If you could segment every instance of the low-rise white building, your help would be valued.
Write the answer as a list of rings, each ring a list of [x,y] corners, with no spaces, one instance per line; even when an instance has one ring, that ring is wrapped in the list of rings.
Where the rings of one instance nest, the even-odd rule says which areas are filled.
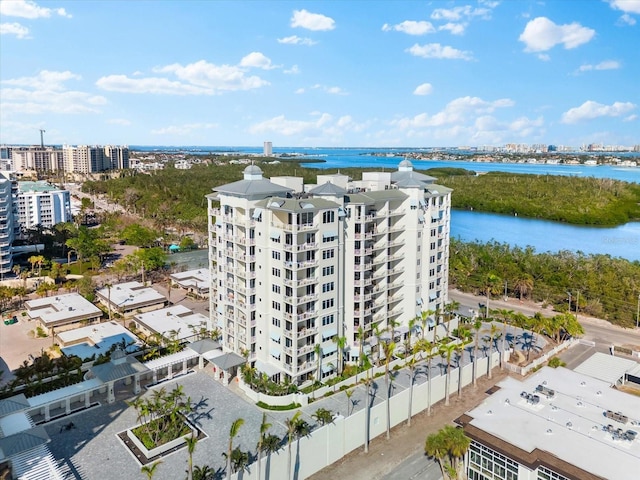
[[[102,317],[103,313],[100,309],[77,293],[72,293],[51,297],[46,297],[27,301],[25,304],[29,318],[38,322],[40,326],[46,330],[50,334],[67,330],[77,327],[80,324],[88,324],[96,322]]]
[[[113,312],[115,312],[126,317],[130,317],[136,313],[146,312],[159,309],[166,305],[167,299],[161,294],[152,288],[146,286],[139,282],[134,281],[102,288],[96,292],[99,301]]]
[[[176,285],[199,297],[208,297],[209,294],[211,278],[209,269],[203,268],[202,269],[198,269],[175,273],[170,275],[172,285]]]
[[[39,225],[43,227],[52,227],[58,223],[72,221],[71,203],[70,192],[59,188],[46,182],[42,181],[33,182],[29,181],[18,182],[17,209],[18,221],[22,229],[29,229]]]
[[[181,342],[191,338],[198,337],[201,330],[208,329],[209,319],[207,316],[197,313],[182,305],[175,305],[173,306],[153,311],[134,315],[133,320],[137,329],[145,335],[148,336],[156,334],[161,336],[167,340],[177,340]]]
[[[472,480],[496,479],[501,480],[566,480],[570,479],[591,480],[599,479],[636,480],[640,471],[640,398],[611,388],[610,383],[562,368],[546,367],[524,381],[509,377],[498,383],[498,390],[479,406],[468,412],[457,420],[472,441],[466,460],[468,478]]]

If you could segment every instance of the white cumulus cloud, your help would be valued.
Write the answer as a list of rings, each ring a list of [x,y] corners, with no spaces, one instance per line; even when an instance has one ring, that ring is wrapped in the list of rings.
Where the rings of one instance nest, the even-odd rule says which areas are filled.
[[[432,19],[436,20],[457,21],[466,18],[479,17],[487,19],[491,16],[491,8],[476,8],[469,5],[460,6],[449,9],[443,8],[438,8],[433,11],[431,15]]]
[[[384,24],[382,28],[383,31],[398,31],[410,35],[422,35],[430,33],[434,33],[436,30],[430,22],[426,21],[415,21],[407,20],[395,25]]]
[[[640,14],[640,0],[608,0],[611,7],[615,9],[620,10],[626,13],[631,13]]]
[[[284,44],[312,46],[318,43],[310,38],[300,37],[296,35],[292,35],[284,38],[277,39],[278,43]]]
[[[141,93],[171,95],[211,95],[215,93],[214,89],[196,86],[158,77],[134,78],[127,77],[126,75],[109,75],[100,78],[96,81],[96,85],[103,90],[127,93]]]
[[[47,8],[38,6],[35,1],[25,0],[5,0],[0,2],[0,14],[2,15],[32,19],[41,18],[47,18],[54,14],[69,18],[73,17],[63,8]]]
[[[439,27],[438,30],[442,31],[444,30],[449,32],[454,35],[463,35],[468,24],[466,23],[459,23],[449,22]]]
[[[413,92],[414,95],[424,96],[432,93],[433,89],[432,85],[429,83],[424,83],[415,88]]]
[[[636,24],[636,19],[634,18],[630,15],[626,13],[620,17],[620,18],[618,23],[621,24],[628,25],[632,26]]]
[[[29,38],[29,29],[26,27],[16,22],[10,23],[4,23],[0,24],[0,35],[15,35],[18,39],[22,39]]]
[[[406,50],[413,55],[424,58],[453,59],[472,60],[471,52],[459,50],[450,46],[444,46],[438,43],[432,43],[430,44],[421,45],[415,44]]]
[[[245,67],[261,68],[266,70],[276,68],[278,68],[272,64],[270,59],[260,52],[252,52],[241,59],[240,66]]]
[[[636,109],[636,105],[630,102],[615,102],[611,105],[606,105],[590,100],[588,100],[578,107],[571,108],[562,115],[562,122],[570,124],[579,122],[585,120],[589,120],[601,117],[617,117],[628,114]]]
[[[295,10],[291,19],[291,27],[295,28],[298,27],[314,31],[324,31],[333,30],[335,27],[335,21],[331,18],[322,14],[312,13],[304,9],[302,10]]]
[[[301,73],[299,67],[296,65],[294,65],[288,69],[283,70],[283,73],[288,74],[297,74]]]
[[[37,115],[49,112],[63,114],[94,113],[100,112],[98,107],[107,103],[106,98],[86,92],[68,89],[65,83],[71,80],[81,80],[80,76],[68,71],[63,72],[49,71],[44,70],[34,77],[23,77],[1,81],[5,86],[10,84],[11,88],[0,88],[0,109],[3,113],[12,112],[23,114],[32,114]]]
[[[621,65],[618,61],[612,60],[606,60],[594,65],[592,64],[585,64],[580,66],[578,71],[582,72],[596,70],[608,70],[619,69]]]
[[[595,36],[595,30],[583,26],[576,22],[569,24],[559,25],[545,17],[538,17],[528,22],[522,34],[520,35],[519,40],[524,43],[526,52],[542,52],[550,50],[555,46],[561,44],[567,49],[572,49],[588,42]]]

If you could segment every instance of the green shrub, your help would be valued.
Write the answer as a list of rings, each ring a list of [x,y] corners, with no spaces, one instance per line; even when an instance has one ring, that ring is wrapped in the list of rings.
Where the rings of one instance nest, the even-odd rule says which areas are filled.
[[[39,325],[36,329],[36,336],[40,338],[43,338],[48,336],[48,335],[44,329],[40,326]]]
[[[296,409],[301,407],[301,405],[295,402],[288,405],[281,406],[277,405],[269,405],[261,401],[259,401],[258,403],[257,401],[257,406],[264,409],[275,411],[284,411]]]
[[[548,366],[554,368],[563,367],[567,364],[558,357],[552,357],[548,362]]]

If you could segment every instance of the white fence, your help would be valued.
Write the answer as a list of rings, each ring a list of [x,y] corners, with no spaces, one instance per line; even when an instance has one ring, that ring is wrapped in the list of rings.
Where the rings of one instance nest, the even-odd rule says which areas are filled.
[[[343,457],[353,450],[363,447],[365,442],[366,409],[356,411],[346,418],[339,416],[330,424],[316,429],[308,436],[291,445],[291,464],[292,480],[303,480]],[[261,478],[265,480],[287,480],[289,456],[287,446],[267,458],[263,458],[260,467],[262,471]],[[390,423],[392,428],[407,420],[409,403],[410,389],[404,389],[390,398]],[[370,408],[370,440],[386,432],[386,401]],[[430,385],[426,382],[413,387],[412,415],[426,410],[429,403],[428,393]],[[462,366],[462,373],[456,368],[451,368],[449,392],[455,395],[460,378],[463,386],[472,384],[473,364]],[[431,380],[431,406],[445,398],[446,375],[438,375]],[[487,374],[489,365],[493,368],[499,365],[499,352],[493,352],[490,357],[477,359],[477,378]],[[256,480],[258,464],[253,463],[248,471],[235,474],[232,478],[239,480]]]
[[[579,339],[573,338],[558,345],[529,364],[525,366],[520,366],[504,362],[506,369],[510,371],[524,376],[535,369],[547,362],[547,361],[558,353],[564,350],[572,347],[580,343]]]

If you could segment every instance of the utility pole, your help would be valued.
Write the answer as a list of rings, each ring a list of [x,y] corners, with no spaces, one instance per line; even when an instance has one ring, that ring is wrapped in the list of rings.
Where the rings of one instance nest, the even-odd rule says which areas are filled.
[[[572,296],[570,291],[566,293],[568,293],[569,310],[570,313],[571,311],[571,306]]]
[[[639,325],[640,315],[640,293],[638,296],[637,312],[636,317],[636,327],[637,329]]]
[[[579,308],[580,291],[578,291],[577,294],[577,299],[575,305],[576,317],[578,316]]]
[[[47,130],[41,129],[40,130],[41,144],[41,148],[45,149],[44,148],[44,144],[43,135],[46,131]]]
[[[507,280],[505,280],[504,289],[504,301],[506,301],[508,300],[507,289]]]

